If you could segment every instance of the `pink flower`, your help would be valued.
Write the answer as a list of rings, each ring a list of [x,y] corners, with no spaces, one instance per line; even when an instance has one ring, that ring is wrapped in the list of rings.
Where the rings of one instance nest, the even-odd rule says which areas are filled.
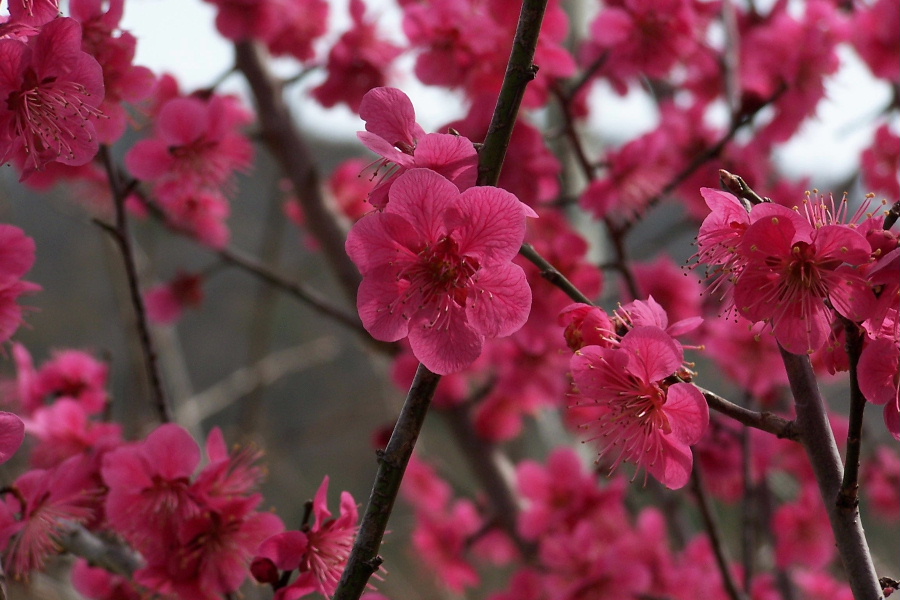
[[[156,78],[148,68],[132,65],[137,42],[136,38],[128,32],[118,31],[124,8],[124,0],[111,0],[106,7],[96,0],[73,0],[70,4],[71,16],[82,24],[82,49],[97,59],[103,70],[105,96],[99,108],[108,118],[100,120],[95,124],[101,143],[114,143],[125,133],[128,116],[122,105],[123,101],[136,102],[143,100],[152,93]]]
[[[852,43],[875,76],[891,82],[900,81],[900,59],[896,51],[896,41],[900,35],[900,8],[896,0],[876,0],[875,2],[858,6],[853,12],[853,23],[850,29]]]
[[[381,87],[369,91],[363,98],[359,108],[360,117],[366,121],[366,131],[356,134],[365,146],[383,157],[381,163],[387,170],[369,196],[369,202],[377,208],[383,208],[388,201],[389,191],[397,175],[411,168],[428,168],[442,175],[455,184],[461,192],[476,184],[478,156],[472,143],[464,137],[448,134],[426,134],[416,121],[414,109],[407,95],[398,89]]]
[[[900,521],[900,458],[893,447],[881,445],[876,450],[874,455],[864,463],[862,477],[869,502],[880,518],[893,522]]]
[[[127,577],[113,574],[100,567],[93,567],[84,559],[79,559],[72,569],[71,579],[73,587],[82,595],[93,600],[141,600],[142,596]]]
[[[829,223],[816,228],[795,211],[776,204],[763,204],[753,208],[754,223],[745,231],[740,244],[740,252],[746,262],[735,284],[735,305],[739,313],[753,322],[762,321],[769,323],[778,342],[791,353],[803,353],[816,350],[825,342],[830,330],[832,311],[826,301],[840,314],[854,321],[863,321],[874,306],[875,297],[867,282],[854,268],[868,262],[871,249],[865,238],[849,226]]]
[[[77,350],[65,350],[54,352],[51,360],[44,363],[36,373],[32,383],[31,400],[24,408],[30,412],[40,407],[49,399],[67,398],[77,401],[87,415],[93,415],[101,412],[107,407],[108,395],[106,389],[109,371],[108,365],[85,352]]]
[[[193,308],[201,305],[204,298],[203,283],[204,277],[200,274],[180,272],[175,278],[168,282],[149,289],[145,292],[145,300],[148,316],[152,321],[163,324],[171,324],[178,320],[186,308]]]
[[[55,466],[69,458],[91,450],[97,452],[100,448],[109,449],[122,444],[120,424],[94,421],[90,420],[83,404],[69,398],[61,398],[49,406],[38,408],[26,422],[27,432],[41,441],[33,451],[31,457],[31,464],[36,467],[47,468]]]
[[[4,463],[11,459],[24,441],[24,424],[18,416],[12,413],[0,411],[0,464]]]
[[[503,337],[517,331],[527,319],[532,296],[521,267],[511,263],[525,237],[525,217],[534,213],[509,193],[493,187],[472,187],[461,194],[452,183],[431,170],[413,169],[399,177],[391,189],[390,201],[383,212],[371,214],[357,222],[347,237],[346,250],[363,275],[357,302],[364,326],[377,340],[396,341],[408,336],[415,357],[436,374],[447,374],[462,370],[479,357],[486,337]]]
[[[58,0],[10,0],[9,4],[10,18],[11,22],[21,23],[37,27],[39,27],[57,18],[59,11],[59,4]]]
[[[17,227],[0,223],[0,343],[5,342],[15,333],[21,324],[23,308],[17,303],[19,296],[41,290],[40,286],[20,279],[31,268],[35,259],[35,245],[33,240]]]
[[[794,502],[784,504],[777,509],[773,517],[772,528],[776,538],[776,561],[779,567],[784,568],[794,565],[802,565],[814,570],[822,570],[836,557],[835,544],[828,517],[817,489],[813,486],[807,485]]]
[[[320,85],[312,90],[312,94],[323,106],[331,107],[341,102],[346,103],[354,112],[358,112],[364,94],[374,88],[385,85],[387,77],[386,71],[390,65],[402,52],[400,48],[380,38],[375,23],[364,19],[366,7],[362,0],[350,0],[349,9],[353,24],[351,29],[342,35],[329,54],[327,62],[328,78]]]
[[[579,392],[587,401],[596,405],[599,415],[596,421],[587,423],[585,427],[596,431],[594,438],[600,445],[601,456],[617,451],[612,468],[625,461],[634,461],[672,490],[685,486],[690,476],[692,464],[691,446],[700,439],[707,426],[709,418],[708,407],[701,393],[692,385],[685,383],[671,383],[671,376],[682,367],[683,353],[679,344],[658,327],[644,326],[634,328],[622,338],[619,348],[614,349],[587,345],[572,357],[571,368]]]
[[[894,133],[887,124],[883,124],[875,132],[874,139],[872,145],[860,154],[860,168],[865,181],[869,188],[880,192],[891,198],[900,197],[900,157],[900,136]]]
[[[82,165],[92,160],[100,148],[92,120],[102,115],[98,108],[105,97],[101,67],[95,59],[81,50],[81,28],[76,20],[69,18],[57,18],[44,25],[39,33],[26,43],[15,39],[0,39],[0,62],[5,66],[0,73],[0,142],[0,164],[15,158],[24,162],[23,179],[47,163],[55,161],[70,165]]]
[[[881,337],[867,343],[863,350],[859,360],[858,373],[860,389],[868,401],[878,405],[884,405],[884,419],[888,429],[894,437],[900,440],[900,395],[900,343],[895,339]]]

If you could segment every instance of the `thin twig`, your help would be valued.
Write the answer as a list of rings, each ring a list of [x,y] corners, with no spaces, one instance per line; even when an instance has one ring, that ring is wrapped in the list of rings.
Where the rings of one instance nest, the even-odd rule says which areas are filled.
[[[118,542],[102,539],[79,524],[69,521],[61,521],[62,533],[56,536],[55,540],[63,550],[87,560],[94,566],[100,567],[111,573],[131,578],[135,572],[144,566],[143,557],[133,549]]]
[[[818,389],[817,382],[808,356],[791,354],[779,346],[795,403],[797,417],[796,422],[801,434],[801,440],[812,466],[824,504],[828,513],[837,546],[851,590],[857,600],[875,600],[883,597],[859,516],[858,507],[848,507],[838,506],[837,501],[842,482],[843,470],[840,457],[823,399]]]
[[[732,600],[748,600],[747,596],[738,586],[731,569],[727,551],[720,528],[710,501],[703,477],[702,468],[695,451],[693,468],[691,474],[692,490],[697,501],[701,516],[709,538],[725,589]]]
[[[747,426],[771,433],[782,439],[788,439],[796,441],[800,441],[800,433],[796,427],[795,422],[766,411],[758,412],[745,408],[733,403],[710,391],[697,386],[705,398],[709,407]]]
[[[100,155],[106,171],[114,202],[115,212],[115,227],[104,227],[112,236],[121,253],[126,274],[130,299],[134,310],[139,342],[141,346],[148,378],[150,383],[150,391],[154,407],[160,420],[165,423],[171,421],[171,410],[163,386],[158,363],[156,350],[151,336],[143,298],[141,292],[130,234],[125,203],[130,186],[123,186],[108,147],[103,144],[100,149]]]
[[[387,447],[378,456],[379,466],[374,485],[348,562],[332,600],[358,600],[365,589],[369,579],[379,568],[382,560],[378,553],[405,471],[423,424],[431,400],[440,380],[438,376],[420,364]]]
[[[519,252],[524,257],[537,266],[540,270],[541,276],[555,286],[562,290],[572,299],[577,302],[588,304],[592,304],[592,301],[588,298],[557,269],[537,252],[531,244],[523,244]]]
[[[863,417],[866,404],[866,400],[859,387],[858,370],[858,363],[862,351],[864,338],[859,326],[848,319],[842,318],[846,337],[846,349],[849,361],[850,399],[849,424],[848,428],[846,454],[842,482],[837,502],[839,506],[852,509],[858,505],[859,474]]]

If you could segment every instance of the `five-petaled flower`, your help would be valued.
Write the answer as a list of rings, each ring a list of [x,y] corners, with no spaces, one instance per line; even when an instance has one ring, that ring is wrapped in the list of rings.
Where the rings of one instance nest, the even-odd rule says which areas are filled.
[[[698,442],[706,429],[709,418],[708,407],[700,391],[691,384],[680,382],[672,377],[683,365],[683,352],[681,346],[658,326],[638,326],[624,335],[618,347],[584,346],[571,359],[571,371],[579,392],[585,402],[597,406],[597,418],[584,426],[597,432],[595,438],[601,447],[601,456],[619,450],[613,458],[612,469],[625,461],[633,461],[671,489],[677,489],[687,484],[692,468],[692,454],[689,446]]]
[[[504,189],[482,186],[460,192],[450,181],[428,169],[413,169],[398,177],[390,191],[390,200],[383,212],[372,213],[357,222],[347,238],[346,249],[364,277],[356,300],[363,324],[375,339],[394,342],[408,336],[415,357],[434,373],[445,374],[461,371],[479,357],[485,338],[508,336],[522,327],[528,317],[532,296],[522,268],[512,263],[525,236],[525,217],[537,215]]]

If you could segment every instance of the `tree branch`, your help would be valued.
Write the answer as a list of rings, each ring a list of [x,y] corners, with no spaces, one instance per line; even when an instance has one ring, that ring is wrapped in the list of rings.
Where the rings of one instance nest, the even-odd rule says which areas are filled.
[[[771,433],[780,438],[800,441],[800,432],[795,425],[795,421],[791,421],[769,412],[756,412],[733,403],[710,391],[697,386],[705,398],[710,408],[730,417],[747,426]]]
[[[883,597],[859,516],[858,507],[839,506],[837,502],[843,474],[841,461],[823,399],[820,394],[809,357],[790,353],[779,346],[794,398],[797,416],[796,423],[801,435],[800,439],[810,460],[831,524],[839,554],[852,591],[856,600],[875,600]]]
[[[333,600],[358,600],[365,589],[369,579],[379,569],[382,559],[378,554],[385,530],[407,466],[423,424],[431,401],[441,377],[420,364],[388,444],[384,451],[378,453],[379,466],[374,485],[352,551]]]

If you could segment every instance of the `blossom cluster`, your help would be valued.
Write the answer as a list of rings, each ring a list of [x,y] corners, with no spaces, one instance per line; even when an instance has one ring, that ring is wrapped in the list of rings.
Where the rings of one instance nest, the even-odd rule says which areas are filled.
[[[897,234],[884,229],[885,213],[864,213],[863,208],[849,216],[846,197],[837,203],[830,198],[809,195],[797,206],[789,207],[771,202],[758,203],[748,210],[740,200],[728,193],[705,187],[701,191],[711,211],[699,229],[697,260],[706,265],[718,284],[733,286],[733,307],[738,314],[770,331],[780,345],[789,352],[803,354],[841,346],[846,326],[860,329],[865,339],[858,370],[860,388],[869,401],[884,406],[884,420],[890,432],[900,440],[900,411],[897,375],[900,358],[900,324],[898,320],[898,300],[900,293],[900,251]]]

